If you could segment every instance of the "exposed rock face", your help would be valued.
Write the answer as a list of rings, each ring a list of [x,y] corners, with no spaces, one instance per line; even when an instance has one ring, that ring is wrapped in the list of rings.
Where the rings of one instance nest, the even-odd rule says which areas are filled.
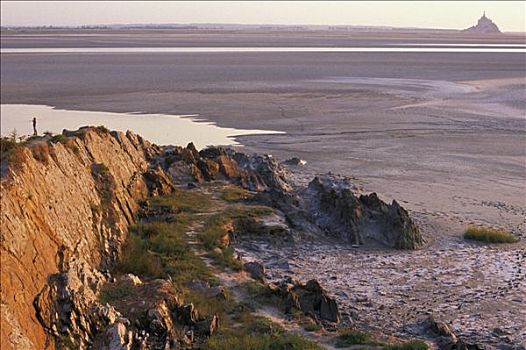
[[[366,195],[355,195],[352,190],[352,185],[344,180],[331,177],[320,178],[316,177],[308,186],[308,191],[311,198],[311,210],[314,214],[316,223],[325,230],[341,236],[354,244],[363,244],[368,240],[373,240],[388,246],[401,249],[416,249],[424,242],[418,228],[410,218],[406,210],[395,201],[390,204],[386,204],[374,193]]]
[[[243,265],[244,270],[249,274],[251,278],[256,279],[254,280],[264,281],[265,277],[265,271],[263,265],[257,262],[248,262]]]
[[[227,149],[213,147],[202,150],[198,152],[193,144],[189,144],[186,148],[178,147],[167,147],[164,153],[164,165],[174,180],[178,182],[222,180],[227,180],[254,191],[262,191],[272,189],[287,191],[291,189],[285,178],[285,170],[277,161],[270,157],[254,155],[250,156]]]
[[[304,285],[290,279],[281,282],[275,290],[280,293],[281,297],[285,300],[285,311],[289,312],[294,308],[301,311],[308,316],[317,321],[336,323],[340,322],[340,315],[336,301],[330,297],[326,293],[316,280],[310,280]]]
[[[23,162],[17,168],[16,172],[9,172],[1,179],[1,216],[2,238],[1,247],[2,349],[46,349],[55,347],[55,336],[74,339],[77,348],[85,348],[92,340],[96,331],[115,322],[115,313],[96,302],[98,290],[108,276],[101,272],[109,269],[119,256],[121,247],[138,206],[137,201],[146,197],[149,192],[162,192],[169,189],[162,180],[150,181],[148,174],[150,161],[160,150],[132,133],[125,134],[92,128],[84,128],[74,132],[63,132],[69,138],[66,144],[58,143],[37,142],[21,149]],[[112,334],[123,335],[119,325]]]
[[[354,242],[362,243],[368,237],[398,248],[415,248],[421,241],[420,235],[404,209],[394,202],[389,206],[374,195],[356,197],[349,189],[316,178],[306,191],[296,192],[288,182],[286,169],[270,156],[248,156],[229,149],[211,148],[198,152],[192,144],[185,148],[168,146],[160,148],[131,133],[109,132],[101,128],[82,128],[77,131],[64,131],[65,143],[51,143],[50,138],[38,140],[21,149],[21,164],[1,178],[1,218],[2,236],[1,247],[2,349],[47,349],[68,346],[79,349],[96,348],[169,347],[177,343],[192,343],[194,337],[211,334],[217,329],[219,321],[217,316],[202,318],[192,305],[181,305],[173,293],[166,290],[168,282],[161,280],[155,291],[161,293],[155,305],[135,305],[140,314],[130,321],[122,318],[121,310],[127,306],[114,302],[115,307],[101,304],[99,298],[102,285],[113,280],[109,273],[120,255],[129,225],[133,223],[141,202],[149,195],[159,195],[173,191],[173,183],[197,182],[224,179],[255,191],[265,192],[263,196],[272,206],[282,210],[287,220],[278,215],[268,215],[265,220],[246,219],[231,224],[230,233],[242,229],[246,232],[279,238],[289,236],[289,225],[320,234],[328,229]],[[304,285],[294,285],[284,292],[291,307],[296,307],[320,321],[339,322],[339,313],[335,303],[314,280]],[[153,285],[129,275],[127,284],[139,293]],[[148,213],[152,208],[145,206],[143,215],[164,215],[168,222],[172,212]],[[263,272],[254,270],[254,277],[260,279]],[[229,246],[230,235],[226,235],[224,245]]]
[[[485,12],[481,18],[480,17],[476,25],[463,30],[463,32],[472,33],[486,34],[491,33],[501,33],[501,32],[495,23],[485,15]]]

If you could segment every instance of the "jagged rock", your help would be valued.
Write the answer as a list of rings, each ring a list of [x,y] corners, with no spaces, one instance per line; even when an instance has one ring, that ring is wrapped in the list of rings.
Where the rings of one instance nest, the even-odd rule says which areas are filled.
[[[458,342],[451,347],[452,350],[484,350],[484,348],[477,344],[468,342],[462,339],[459,339]]]
[[[265,277],[265,271],[264,266],[257,262],[248,262],[243,265],[244,270],[248,273],[249,273],[250,277],[256,280],[263,281],[264,281]]]
[[[203,334],[209,336],[213,335],[218,329],[219,327],[219,318],[215,315],[207,319],[197,322],[196,327],[196,328],[200,334]]]
[[[401,249],[416,249],[423,243],[423,239],[416,224],[410,218],[406,210],[395,201],[390,204],[386,204],[374,193],[367,195],[354,195],[353,186],[347,181],[330,176],[322,178],[316,177],[308,186],[309,195],[311,199],[311,211],[315,213],[314,220],[322,228],[349,240],[352,244],[364,244],[366,240],[373,240],[388,246]]]
[[[271,214],[261,217],[249,217],[236,219],[233,223],[232,231],[234,239],[238,236],[254,235],[266,237],[267,236],[274,236],[273,239],[278,238],[286,238],[290,233],[290,229],[284,218],[276,214]]]
[[[142,282],[139,277],[136,276],[132,274],[127,274],[122,277],[122,281],[132,284],[133,286],[137,286],[142,284]]]
[[[129,350],[132,348],[133,338],[133,331],[128,331],[126,327],[123,323],[117,322],[106,331],[107,343],[107,348],[103,347],[102,349],[115,350]]]
[[[306,161],[296,157],[292,157],[294,158],[291,158],[282,162],[282,164],[290,166],[303,166],[307,164],[307,162]]]
[[[190,325],[194,325],[198,322],[199,317],[198,313],[193,304],[194,303],[190,303],[182,306],[178,308],[177,313],[177,317],[179,322],[183,324]]]
[[[291,280],[286,280],[281,283],[279,290],[281,294],[285,299],[285,304],[286,312],[290,312],[294,308],[300,310],[308,316],[316,320],[326,321],[336,323],[340,322],[340,315],[336,301],[332,298],[330,298],[316,280],[310,280],[305,285]]]
[[[1,349],[41,349],[54,346],[55,335],[76,340],[76,348],[85,349],[99,331],[104,333],[112,318],[97,301],[98,291],[107,278],[99,271],[111,269],[117,260],[131,224],[139,207],[138,202],[148,195],[147,181],[142,175],[150,168],[150,161],[160,155],[160,149],[132,133],[107,132],[99,128],[87,127],[74,131],[63,131],[69,139],[67,144],[49,143],[45,145],[48,152],[35,155],[26,147],[22,147],[23,165],[18,169],[10,169],[1,179],[2,266],[2,312],[11,316],[2,321]],[[26,337],[25,343],[29,346],[12,343],[10,335],[15,329]],[[156,168],[157,175],[162,177],[162,169]]]
[[[169,193],[173,192],[174,188],[171,181],[160,166],[150,169],[143,173],[143,177],[148,189],[149,196],[155,196]]]
[[[436,320],[435,318],[431,316],[424,322],[424,326],[427,330],[431,332],[433,336],[438,337],[435,341],[438,345],[440,349],[447,350],[456,349],[457,344],[458,340],[456,335],[452,330],[445,322]]]

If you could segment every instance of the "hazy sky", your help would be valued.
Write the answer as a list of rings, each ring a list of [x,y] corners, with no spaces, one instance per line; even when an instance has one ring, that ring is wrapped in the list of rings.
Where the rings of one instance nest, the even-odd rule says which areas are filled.
[[[193,2],[189,1],[171,2],[84,1],[33,1],[1,1],[1,25],[71,25],[133,23],[213,23],[274,24],[314,24],[379,25],[461,29],[473,25],[484,11],[504,31],[526,31],[526,1],[369,1],[330,2],[324,1],[295,2],[290,1],[278,2],[251,1],[243,2]]]

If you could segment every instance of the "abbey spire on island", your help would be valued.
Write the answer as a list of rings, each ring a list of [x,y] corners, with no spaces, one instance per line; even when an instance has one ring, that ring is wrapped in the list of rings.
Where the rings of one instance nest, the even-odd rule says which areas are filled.
[[[463,30],[463,32],[472,33],[501,33],[501,32],[498,27],[492,20],[487,17],[486,18],[485,10],[482,15],[479,19],[476,25]]]

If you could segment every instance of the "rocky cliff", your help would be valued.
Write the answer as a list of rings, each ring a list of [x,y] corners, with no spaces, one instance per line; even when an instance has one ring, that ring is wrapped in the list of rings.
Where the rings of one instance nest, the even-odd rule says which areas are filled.
[[[218,318],[182,317],[194,309],[192,304],[183,304],[170,288],[171,280],[149,280],[141,287],[134,288],[137,295],[159,296],[146,305],[142,296],[132,302],[142,301],[133,311],[142,310],[147,319],[132,324],[119,310],[127,309],[117,301],[112,305],[101,302],[101,292],[106,285],[120,286],[112,275],[128,234],[128,227],[135,222],[137,212],[141,209],[139,203],[145,198],[173,192],[175,185],[184,185],[199,192],[199,183],[216,180],[248,189],[253,194],[252,203],[267,204],[280,212],[279,232],[302,231],[323,240],[328,230],[353,243],[365,244],[369,237],[391,247],[414,249],[422,242],[420,234],[406,211],[395,202],[386,205],[373,194],[359,197],[349,190],[349,184],[335,178],[315,179],[308,188],[292,186],[289,182],[287,169],[269,156],[248,156],[230,149],[210,148],[199,151],[191,144],[185,148],[172,146],[158,147],[131,133],[110,132],[104,128],[87,127],[53,136],[33,137],[22,146],[12,143],[7,153],[3,146],[2,157],[1,202],[1,283],[2,349],[100,348],[127,349],[134,343],[161,348],[182,341],[191,345],[195,335],[211,333],[217,326]],[[337,322],[339,318],[337,306],[315,284],[311,283],[304,287],[295,288],[291,305],[319,319]],[[244,221],[243,231],[250,231],[262,224],[250,217]],[[182,336],[175,330],[174,321],[184,325]],[[262,232],[278,232],[274,229],[257,229]],[[164,219],[174,219],[173,212]],[[184,331],[189,324],[191,333]]]
[[[95,304],[97,287],[107,279],[103,271],[110,269],[119,255],[121,244],[127,236],[128,225],[134,221],[134,215],[138,207],[137,202],[148,194],[148,182],[144,176],[149,170],[149,161],[159,150],[133,133],[108,132],[102,128],[85,128],[73,133],[67,133],[56,139],[36,139],[15,150],[18,154],[1,180],[1,225],[2,229],[1,252],[1,312],[2,318],[1,349],[43,349],[54,348],[54,337],[80,329],[87,335],[97,322],[108,322],[112,310],[104,310],[104,306]],[[102,310],[87,311],[89,307],[98,307]],[[107,315],[106,319],[95,319],[101,315]]]

